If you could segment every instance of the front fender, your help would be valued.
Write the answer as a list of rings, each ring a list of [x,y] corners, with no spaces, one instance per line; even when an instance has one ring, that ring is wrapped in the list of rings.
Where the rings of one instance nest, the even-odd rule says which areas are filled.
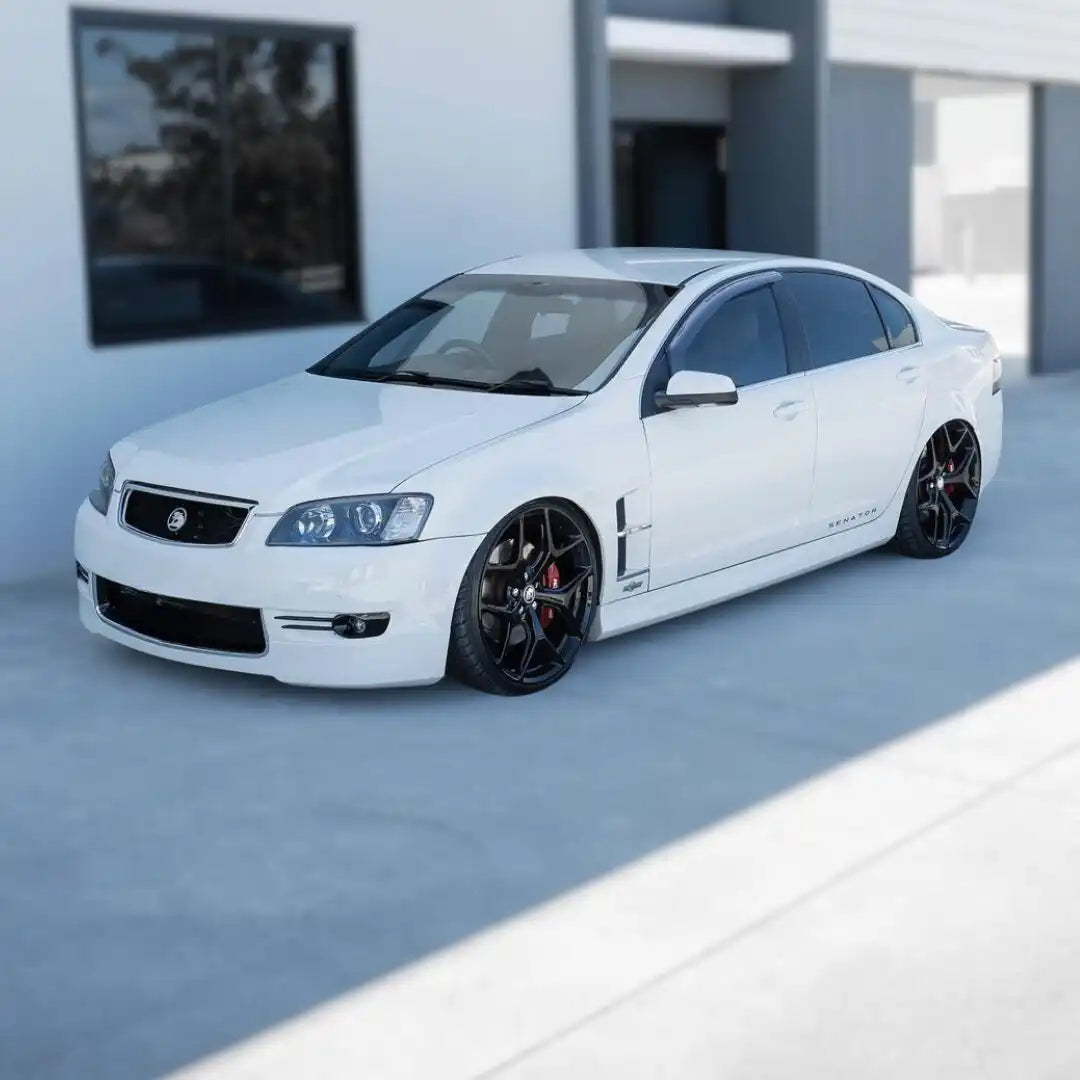
[[[636,414],[637,394],[635,389],[630,414],[618,407],[581,407],[443,462],[410,477],[401,487],[431,493],[435,501],[424,531],[424,539],[474,535],[478,543],[506,515],[525,503],[540,499],[560,499],[574,504],[590,520],[599,541],[602,567],[616,567],[618,546],[615,502],[633,492],[649,494],[649,463],[643,428]],[[602,577],[601,603],[614,598],[617,583],[613,572]]]

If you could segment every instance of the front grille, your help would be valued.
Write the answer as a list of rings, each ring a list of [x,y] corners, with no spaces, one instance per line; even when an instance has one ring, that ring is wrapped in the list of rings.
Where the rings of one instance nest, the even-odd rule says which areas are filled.
[[[159,539],[178,543],[211,546],[228,546],[235,541],[254,504],[247,501],[154,488],[130,483],[125,489],[121,513],[122,523],[131,530]]]
[[[95,581],[98,610],[106,621],[121,628],[166,644],[190,648],[249,655],[262,655],[267,649],[261,614],[258,609],[213,604],[144,592],[98,576]]]

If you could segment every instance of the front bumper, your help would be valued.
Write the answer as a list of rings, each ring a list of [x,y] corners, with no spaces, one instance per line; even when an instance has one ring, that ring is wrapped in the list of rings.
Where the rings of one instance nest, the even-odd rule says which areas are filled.
[[[264,675],[295,685],[346,687],[422,685],[438,681],[444,676],[453,606],[467,566],[480,542],[480,535],[423,541],[394,547],[305,549],[265,546],[265,540],[277,518],[252,518],[234,547],[204,548],[154,540],[123,530],[116,521],[116,499],[105,517],[84,501],[75,521],[75,559],[89,572],[90,582],[78,581],[80,618],[89,631],[149,654],[194,665]],[[103,620],[96,602],[94,586],[96,576],[162,596],[261,610],[266,640],[265,654],[253,656],[172,645],[133,633]],[[333,633],[294,628],[299,621],[365,612],[388,612],[391,620],[384,635],[350,640]]]

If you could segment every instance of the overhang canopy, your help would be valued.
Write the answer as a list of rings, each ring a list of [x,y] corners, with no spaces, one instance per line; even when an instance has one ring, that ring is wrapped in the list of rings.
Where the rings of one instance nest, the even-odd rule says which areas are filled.
[[[750,67],[785,65],[791,60],[793,52],[791,36],[785,32],[739,27],[609,15],[606,19],[606,38],[610,59],[615,60],[705,66]]]

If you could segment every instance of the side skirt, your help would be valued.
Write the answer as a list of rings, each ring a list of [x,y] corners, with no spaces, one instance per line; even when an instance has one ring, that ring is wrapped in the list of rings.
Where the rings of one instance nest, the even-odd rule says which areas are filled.
[[[740,564],[604,605],[599,608],[590,637],[593,641],[608,638],[714,605],[718,603],[803,574],[888,543],[896,532],[896,514],[891,508],[884,515],[865,525]]]

